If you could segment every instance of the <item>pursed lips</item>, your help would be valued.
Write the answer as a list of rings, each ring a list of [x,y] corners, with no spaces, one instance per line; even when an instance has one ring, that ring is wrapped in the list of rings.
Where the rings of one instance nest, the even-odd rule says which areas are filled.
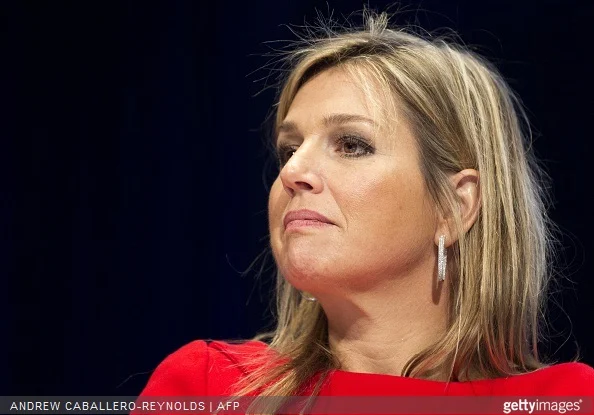
[[[306,209],[302,209],[288,212],[285,216],[283,221],[285,229],[290,222],[297,221],[306,221],[301,223],[303,223],[312,225],[316,224],[320,225],[325,224],[333,224],[328,218],[318,212],[311,210]]]

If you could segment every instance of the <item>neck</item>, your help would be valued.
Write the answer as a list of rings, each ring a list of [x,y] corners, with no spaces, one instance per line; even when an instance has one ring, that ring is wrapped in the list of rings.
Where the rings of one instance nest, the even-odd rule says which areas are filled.
[[[438,296],[435,279],[421,277],[393,280],[374,290],[356,293],[338,298],[318,298],[328,318],[328,331],[330,348],[341,364],[341,369],[353,372],[401,375],[406,364],[412,357],[441,338],[446,331],[448,310],[445,295]],[[439,288],[445,292],[446,286]]]

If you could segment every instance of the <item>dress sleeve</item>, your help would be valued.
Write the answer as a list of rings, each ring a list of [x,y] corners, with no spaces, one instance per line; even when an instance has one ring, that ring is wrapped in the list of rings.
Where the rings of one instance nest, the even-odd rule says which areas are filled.
[[[555,394],[568,395],[594,397],[594,368],[583,363],[567,363],[562,365],[565,369],[564,373],[556,379],[556,382],[551,382],[551,384],[556,383],[556,387]]]
[[[533,396],[535,391],[541,396],[555,396],[594,397],[594,369],[583,363],[572,362],[553,365],[547,368],[534,372],[536,375],[540,374],[537,383],[531,383],[525,382],[516,389],[516,392],[522,392],[523,388],[531,390]]]
[[[209,362],[209,349],[207,343],[201,340],[196,340],[182,347],[168,356],[157,366],[140,396],[207,396],[207,374]]]

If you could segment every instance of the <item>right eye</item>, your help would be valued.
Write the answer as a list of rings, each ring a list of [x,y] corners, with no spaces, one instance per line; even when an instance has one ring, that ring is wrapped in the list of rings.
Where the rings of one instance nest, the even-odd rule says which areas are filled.
[[[297,150],[297,146],[292,145],[282,144],[277,149],[277,156],[280,167],[283,167]]]

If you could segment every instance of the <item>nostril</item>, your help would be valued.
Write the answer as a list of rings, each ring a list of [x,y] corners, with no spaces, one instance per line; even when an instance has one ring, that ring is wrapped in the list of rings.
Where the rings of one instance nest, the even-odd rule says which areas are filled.
[[[295,184],[300,188],[304,190],[312,190],[313,188],[309,183],[300,181]]]

